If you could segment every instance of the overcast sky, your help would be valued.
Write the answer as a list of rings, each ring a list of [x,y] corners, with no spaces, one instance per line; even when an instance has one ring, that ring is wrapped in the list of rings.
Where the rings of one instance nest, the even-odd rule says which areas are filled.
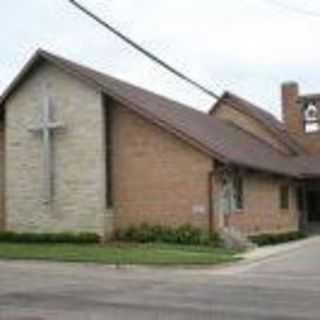
[[[279,88],[281,82],[289,80],[300,81],[303,92],[320,92],[320,47],[319,42],[320,24],[320,4],[318,0],[165,0],[158,1],[142,0],[79,0],[84,4],[119,29],[176,67],[220,94],[224,90],[230,90],[251,100],[277,115],[280,114]],[[214,100],[174,77],[133,50],[71,6],[67,0],[1,0],[0,9],[0,92],[4,89],[35,50],[40,47],[134,83],[189,104],[201,110],[208,110]],[[285,9],[286,5],[319,14],[312,16]],[[283,3],[284,7],[278,6],[278,2]]]

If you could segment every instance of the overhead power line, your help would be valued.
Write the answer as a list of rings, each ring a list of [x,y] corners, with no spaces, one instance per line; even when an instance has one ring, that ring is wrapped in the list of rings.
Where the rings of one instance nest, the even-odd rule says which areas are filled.
[[[220,96],[214,92],[198,82],[192,79],[188,76],[178,70],[170,65],[166,62],[158,57],[153,53],[143,47],[106,22],[99,17],[81,4],[77,1],[73,0],[68,1],[78,9],[107,29],[112,33],[121,39],[129,45],[141,53],[145,56],[165,69],[198,89],[204,93],[218,100]]]
[[[290,5],[279,0],[262,0],[266,3],[270,5],[273,5],[285,10],[290,11],[297,14],[302,15],[314,17],[319,18],[320,16],[320,12],[317,12],[315,11],[302,8],[292,5]]]

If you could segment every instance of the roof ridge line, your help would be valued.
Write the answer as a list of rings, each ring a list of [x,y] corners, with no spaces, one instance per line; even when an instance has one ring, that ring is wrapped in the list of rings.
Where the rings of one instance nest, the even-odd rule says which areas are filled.
[[[108,77],[123,84],[127,86],[131,86],[137,89],[142,90],[151,95],[156,96],[161,99],[167,100],[168,102],[172,102],[181,106],[192,110],[193,111],[198,112],[202,114],[208,114],[205,112],[194,108],[190,105],[186,104],[186,103],[175,100],[168,96],[164,94],[158,93],[139,85],[121,78],[113,76],[108,73],[102,72],[86,64],[84,64],[80,62],[75,62],[62,56],[58,54],[52,53],[46,50],[42,49],[38,49],[36,53],[38,52],[39,54],[66,61],[64,62],[66,63],[70,63],[76,65],[77,65],[82,68],[85,68],[93,72],[100,74],[101,76]]]

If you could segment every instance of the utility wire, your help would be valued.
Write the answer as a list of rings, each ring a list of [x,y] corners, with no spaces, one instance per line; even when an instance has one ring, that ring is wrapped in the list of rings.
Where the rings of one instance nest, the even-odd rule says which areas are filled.
[[[311,10],[301,8],[287,4],[282,1],[278,0],[262,0],[267,4],[276,6],[285,10],[290,11],[297,14],[302,15],[314,17],[319,18],[320,16],[320,12],[316,12]]]
[[[192,79],[186,75],[175,68],[171,66],[166,62],[158,57],[154,54],[137,43],[125,35],[93,13],[88,9],[82,5],[78,1],[72,0],[68,1],[78,9],[107,29],[112,33],[121,39],[135,49],[150,59],[154,62],[158,64],[181,79],[192,85],[204,93],[218,100],[220,99],[220,96],[211,90],[207,88],[198,82]]]

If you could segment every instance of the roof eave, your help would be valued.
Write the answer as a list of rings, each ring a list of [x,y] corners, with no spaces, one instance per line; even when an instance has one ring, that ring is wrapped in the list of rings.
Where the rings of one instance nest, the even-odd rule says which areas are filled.
[[[292,171],[293,172],[284,172],[282,171],[269,168],[264,168],[256,165],[250,164],[245,163],[237,161],[229,161],[230,164],[236,166],[245,168],[260,172],[264,172],[269,174],[294,178],[302,178],[301,173]]]
[[[29,72],[42,57],[43,59],[42,54],[43,50],[42,49],[38,49],[31,57],[28,61],[13,80],[11,82],[5,90],[0,98],[0,109],[4,105],[6,101],[11,95],[18,85],[22,82],[25,77]]]
[[[302,173],[301,175],[301,179],[320,179],[320,173],[314,173],[316,174],[310,173]]]

